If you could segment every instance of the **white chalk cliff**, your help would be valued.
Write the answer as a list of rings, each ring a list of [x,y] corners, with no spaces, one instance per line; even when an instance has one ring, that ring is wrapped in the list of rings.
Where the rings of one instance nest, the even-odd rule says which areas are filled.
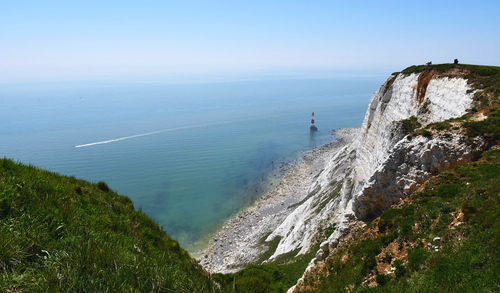
[[[470,87],[466,79],[460,74],[442,75],[426,71],[419,74],[404,75],[400,74],[391,76],[372,97],[362,125],[352,144],[348,145],[331,159],[329,168],[325,169],[310,189],[319,191],[291,214],[267,239],[277,236],[282,237],[273,257],[300,248],[300,253],[306,252],[312,245],[313,234],[318,232],[326,225],[335,225],[335,232],[321,244],[316,256],[309,265],[308,270],[328,255],[330,250],[338,246],[338,239],[346,233],[349,221],[355,218],[364,219],[376,216],[392,204],[414,191],[431,176],[463,160],[469,161],[480,152],[485,143],[480,137],[465,143],[466,137],[460,130],[432,133],[427,136],[420,135],[413,138],[405,135],[397,122],[414,116],[422,126],[432,123],[463,116],[472,105],[474,92]],[[314,203],[332,196],[331,182],[342,182],[342,189],[320,212],[313,208]]]
[[[422,125],[462,116],[471,105],[473,95],[466,80],[461,77],[431,77],[428,84],[424,84],[418,74],[391,76],[372,97],[362,125],[355,139],[332,157],[328,165],[309,189],[315,194],[289,214],[282,224],[267,237],[268,242],[277,236],[282,237],[272,258],[300,248],[299,254],[307,252],[314,243],[315,235],[325,228],[335,226],[335,231],[322,246],[337,239],[344,231],[348,223],[355,215],[362,218],[374,215],[390,205],[396,199],[425,179],[436,168],[445,167],[445,162],[459,159],[463,154],[472,151],[465,148],[459,141],[421,138],[414,140],[409,140],[402,135],[400,130],[395,122],[415,116]],[[405,158],[399,160],[400,165],[395,165],[393,156],[409,156],[413,156],[413,164]],[[431,156],[428,161],[420,161],[424,154]],[[391,166],[396,166],[397,171],[389,172]],[[383,182],[386,186],[380,187]],[[386,180],[382,182],[383,175]]]
[[[331,157],[324,159],[323,167],[307,183],[292,205],[288,205],[278,214],[266,216],[243,235],[236,237],[242,240],[232,245],[235,249],[218,246],[219,250],[225,249],[225,257],[214,258],[214,249],[206,255],[202,264],[210,271],[227,271],[230,267],[235,268],[247,261],[251,261],[259,247],[256,243],[261,235],[267,235],[266,242],[279,239],[279,243],[269,260],[286,253],[295,252],[299,255],[308,252],[320,241],[325,240],[325,231],[333,231],[326,240],[321,243],[315,258],[310,262],[310,267],[327,256],[330,250],[338,244],[338,239],[347,232],[350,223],[354,219],[365,219],[379,215],[385,209],[417,188],[432,175],[462,160],[471,160],[485,143],[479,139],[464,144],[465,136],[458,130],[453,133],[441,132],[426,136],[409,137],[402,129],[400,121],[414,117],[422,127],[429,124],[463,116],[472,107],[474,92],[463,73],[451,71],[439,73],[430,69],[419,73],[391,75],[372,97],[362,124],[353,138],[339,149],[328,153]]]

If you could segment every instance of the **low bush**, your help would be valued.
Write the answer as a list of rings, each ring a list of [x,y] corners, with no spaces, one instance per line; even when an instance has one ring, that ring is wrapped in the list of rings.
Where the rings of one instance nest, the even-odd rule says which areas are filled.
[[[427,138],[432,138],[432,132],[431,132],[428,130],[423,130],[422,132],[422,136],[426,137]]]
[[[379,286],[383,286],[388,283],[391,279],[391,277],[390,275],[382,274],[378,274],[376,277],[376,281]]]
[[[451,198],[457,195],[460,191],[460,186],[456,184],[445,184],[447,185],[443,185],[439,186],[438,191],[438,196],[442,198]]]
[[[413,133],[416,129],[421,127],[421,125],[418,121],[418,119],[414,116],[412,116],[408,118],[397,122],[396,123],[401,129],[401,130],[405,136],[406,135]]]
[[[110,190],[109,186],[104,182],[101,181],[97,183],[97,187],[102,191],[105,192],[109,192]]]
[[[419,247],[415,247],[415,248],[409,250],[408,253],[408,266],[410,270],[415,271],[419,270],[420,268],[424,263],[427,258],[428,254],[427,253],[423,248]]]
[[[406,273],[406,268],[401,260],[397,260],[394,262],[395,272],[394,270],[395,276],[396,278],[400,278],[404,276]]]

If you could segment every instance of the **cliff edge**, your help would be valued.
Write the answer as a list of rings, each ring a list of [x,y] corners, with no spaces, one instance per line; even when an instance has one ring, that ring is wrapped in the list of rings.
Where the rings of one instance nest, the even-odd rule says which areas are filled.
[[[342,180],[342,188],[335,199],[326,205],[324,210],[315,214],[306,208],[300,212],[309,214],[307,221],[291,224],[295,213],[290,214],[290,221],[283,224],[276,233],[284,237],[275,255],[301,247],[304,252],[311,246],[308,236],[322,229],[316,223],[327,222],[335,227],[335,232],[323,243],[306,271],[314,271],[335,251],[345,237],[352,236],[353,225],[361,220],[369,221],[381,215],[386,209],[419,191],[429,179],[454,166],[477,160],[484,151],[498,145],[499,111],[500,67],[443,64],[435,66],[413,66],[390,76],[372,98],[359,133],[354,142],[332,158],[332,168],[325,170],[316,183],[320,187],[316,197],[318,201],[333,190],[328,187],[330,182]],[[304,289],[304,279],[300,279],[298,287]]]

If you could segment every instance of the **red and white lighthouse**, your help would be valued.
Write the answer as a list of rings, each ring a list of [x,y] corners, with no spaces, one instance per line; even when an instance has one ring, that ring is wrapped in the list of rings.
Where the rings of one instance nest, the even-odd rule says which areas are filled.
[[[315,114],[313,111],[312,114],[310,129],[312,131],[317,131],[318,129],[315,125]]]

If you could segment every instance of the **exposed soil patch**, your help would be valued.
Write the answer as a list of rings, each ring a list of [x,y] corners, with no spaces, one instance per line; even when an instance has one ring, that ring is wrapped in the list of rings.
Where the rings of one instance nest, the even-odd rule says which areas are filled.
[[[423,102],[425,97],[426,92],[428,85],[432,78],[437,77],[453,77],[462,76],[471,73],[469,69],[461,67],[456,67],[441,71],[437,70],[433,68],[434,69],[427,69],[421,72],[418,78],[417,89],[417,99],[419,104]]]
[[[418,78],[417,89],[417,99],[419,104],[421,104],[424,100],[428,84],[435,74],[435,72],[431,70],[429,71],[426,70],[420,74]]]
[[[384,91],[382,97],[383,97],[392,86],[397,76],[398,75],[391,75],[391,76],[387,82],[386,87],[385,86]]]

